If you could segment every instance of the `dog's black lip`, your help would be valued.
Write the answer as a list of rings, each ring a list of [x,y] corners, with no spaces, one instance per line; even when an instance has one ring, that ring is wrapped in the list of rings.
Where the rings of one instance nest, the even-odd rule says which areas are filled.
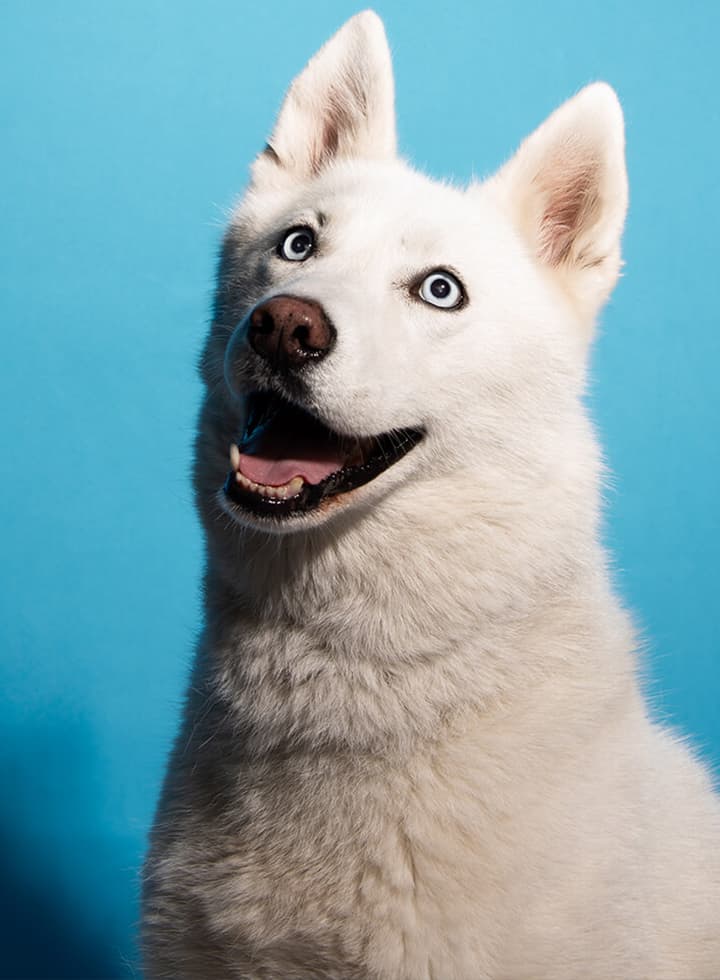
[[[374,447],[370,455],[363,463],[345,466],[331,474],[317,484],[303,483],[302,489],[293,497],[285,499],[268,498],[244,488],[237,483],[235,471],[229,472],[224,485],[224,493],[231,502],[244,510],[260,516],[284,519],[295,515],[313,511],[326,499],[339,496],[370,482],[401,459],[425,437],[424,427],[408,427],[372,436]],[[283,408],[301,412],[308,418],[308,423],[325,429],[331,437],[341,438],[306,410],[266,392],[251,395],[245,430],[240,445],[248,443],[276,402]]]

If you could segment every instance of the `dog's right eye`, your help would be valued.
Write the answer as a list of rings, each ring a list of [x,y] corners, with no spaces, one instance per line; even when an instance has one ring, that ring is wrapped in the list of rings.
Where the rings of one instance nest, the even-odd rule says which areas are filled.
[[[291,228],[284,236],[278,246],[278,255],[288,261],[303,261],[311,255],[315,247],[315,236],[312,229],[305,226]]]

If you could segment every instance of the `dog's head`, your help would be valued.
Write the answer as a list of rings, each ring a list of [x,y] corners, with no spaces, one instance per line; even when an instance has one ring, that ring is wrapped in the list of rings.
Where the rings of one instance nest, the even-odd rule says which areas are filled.
[[[392,493],[419,492],[425,485],[462,487],[470,495],[490,472],[511,491],[513,466],[522,480],[528,467],[552,464],[555,453],[567,454],[577,430],[575,409],[583,384],[585,353],[595,316],[614,284],[620,267],[619,243],[627,202],[622,113],[613,91],[603,83],[590,86],[555,112],[492,179],[463,189],[433,182],[409,168],[396,154],[392,69],[382,24],[374,13],[355,15],[319,52],[290,87],[270,141],[254,164],[250,187],[234,214],[223,246],[214,322],[202,362],[207,395],[198,444],[197,482],[202,507],[216,500],[241,525],[278,532],[312,527]]]

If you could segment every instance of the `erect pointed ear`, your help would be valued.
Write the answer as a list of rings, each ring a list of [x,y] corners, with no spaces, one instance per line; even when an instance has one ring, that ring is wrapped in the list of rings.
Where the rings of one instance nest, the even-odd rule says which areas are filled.
[[[584,313],[593,317],[612,289],[620,271],[620,239],[627,207],[627,179],[624,156],[624,128],[622,110],[613,89],[605,83],[595,83],[585,88],[553,113],[521,146],[514,157],[499,171],[494,180],[515,223],[539,261],[558,275]]]
[[[274,183],[284,178],[303,179],[315,175],[334,160],[345,158],[380,159],[394,157],[396,149],[393,78],[390,53],[381,19],[372,11],[368,10],[354,16],[322,47],[292,84],[285,98],[273,133],[266,148],[253,165],[253,180],[256,185],[266,181]]]

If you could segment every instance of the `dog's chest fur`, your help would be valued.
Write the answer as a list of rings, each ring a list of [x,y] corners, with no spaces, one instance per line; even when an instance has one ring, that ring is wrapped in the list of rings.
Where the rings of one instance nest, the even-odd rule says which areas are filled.
[[[593,677],[589,665],[594,649],[574,650],[577,667],[478,713],[448,710],[456,698],[442,659],[424,676],[428,691],[446,691],[431,714],[436,733],[409,732],[389,750],[374,743],[348,753],[329,728],[326,751],[290,749],[256,721],[247,729],[251,699],[263,696],[246,675],[216,668],[219,662],[254,664],[253,677],[277,676],[287,702],[290,665],[313,652],[332,664],[333,649],[317,647],[316,630],[283,630],[292,638],[286,651],[267,640],[282,633],[277,622],[263,624],[246,613],[208,630],[211,657],[200,657],[184,730],[177,745],[157,831],[159,859],[152,876],[156,962],[153,975],[179,978],[218,975],[242,978],[380,978],[390,980],[527,980],[626,975],[684,977],[659,950],[657,924],[645,918],[657,899],[655,884],[645,881],[653,862],[650,843],[638,857],[635,840],[647,833],[645,759],[657,751],[634,690],[621,670]],[[571,598],[516,625],[517,645],[533,660],[560,643],[584,642],[583,618],[605,659],[624,648],[623,616],[617,615],[614,635],[594,617],[592,602]],[[397,709],[398,691],[385,698],[379,684],[392,682],[367,649],[363,677],[389,723]],[[320,695],[326,705],[329,676],[340,686],[345,671],[335,663],[324,677],[311,670],[305,678],[308,705]],[[587,964],[587,921],[594,922],[592,968]],[[693,813],[681,814],[682,834],[693,835]],[[478,657],[470,644],[456,652],[466,665]],[[303,701],[294,719],[298,742],[302,743]],[[558,930],[562,930],[563,960],[557,961]],[[353,708],[338,700],[339,717]],[[288,716],[282,715],[277,726],[287,731]],[[517,656],[511,645],[505,645],[504,657]],[[673,769],[672,751],[662,763]]]

